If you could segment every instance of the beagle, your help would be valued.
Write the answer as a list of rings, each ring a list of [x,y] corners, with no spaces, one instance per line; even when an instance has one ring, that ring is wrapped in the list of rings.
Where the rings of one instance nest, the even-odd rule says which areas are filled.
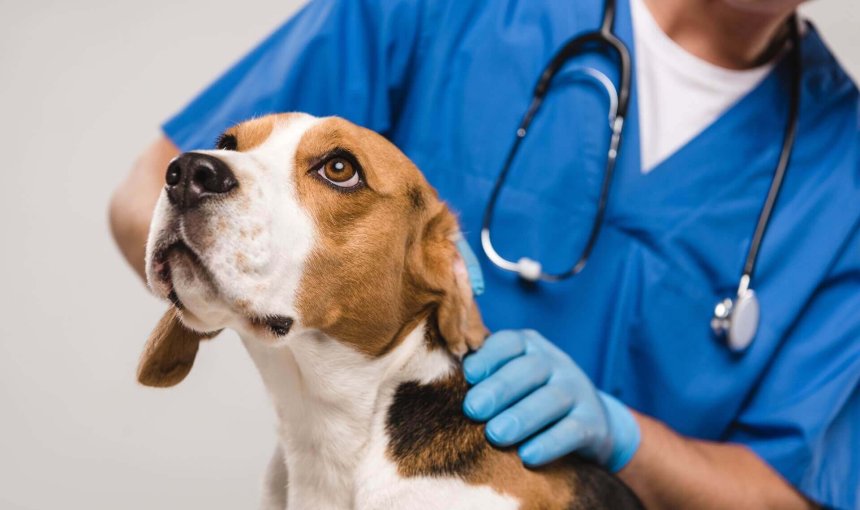
[[[170,163],[147,243],[147,278],[152,291],[173,304],[149,338],[137,375],[141,384],[162,387],[178,384],[191,369],[201,340],[210,338],[226,327],[237,331],[261,375],[278,417],[278,444],[267,475],[262,508],[322,510],[349,509],[524,509],[639,508],[639,503],[626,486],[600,468],[571,456],[539,469],[526,469],[513,450],[499,450],[486,443],[483,425],[469,421],[460,410],[467,387],[460,365],[463,354],[480,346],[487,333],[474,301],[465,266],[455,246],[460,231],[455,217],[408,158],[382,136],[338,118],[291,113],[262,117],[237,125],[220,136],[216,150],[184,153]]]

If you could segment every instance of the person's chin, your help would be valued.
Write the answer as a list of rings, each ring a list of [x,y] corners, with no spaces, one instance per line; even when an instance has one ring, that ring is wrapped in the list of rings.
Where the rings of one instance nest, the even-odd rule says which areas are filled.
[[[754,13],[767,14],[777,14],[789,12],[806,0],[724,0],[724,2],[734,8]]]

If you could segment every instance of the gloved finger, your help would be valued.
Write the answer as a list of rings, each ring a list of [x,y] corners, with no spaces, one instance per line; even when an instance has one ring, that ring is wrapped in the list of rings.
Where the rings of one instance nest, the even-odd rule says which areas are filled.
[[[510,360],[525,353],[525,342],[519,331],[505,330],[496,333],[487,338],[484,344],[479,350],[465,358],[463,364],[464,375],[470,384],[477,384],[489,376]]]
[[[498,446],[508,446],[522,441],[564,417],[570,412],[574,400],[572,395],[559,386],[550,384],[539,388],[491,420],[486,426],[486,434],[490,442]]]
[[[526,346],[525,353],[542,352],[556,361],[562,362],[569,367],[566,372],[575,377],[588,379],[587,375],[582,371],[581,367],[565,352],[558,346],[544,337],[538,331],[527,329],[520,331]]]
[[[525,329],[521,330],[518,330],[526,345],[526,352],[545,351],[549,353],[555,354],[556,351],[563,352],[550,341],[537,331],[533,329]]]
[[[478,421],[484,421],[488,420],[509,407],[523,397],[546,383],[550,375],[551,367],[544,358],[538,355],[525,355],[513,359],[489,377],[469,390],[464,401],[464,411],[467,416]]]
[[[562,457],[572,452],[578,451],[588,446],[595,438],[595,434],[580,422],[569,418],[563,418],[550,428],[523,444],[518,450],[518,454],[527,466],[540,466]]]

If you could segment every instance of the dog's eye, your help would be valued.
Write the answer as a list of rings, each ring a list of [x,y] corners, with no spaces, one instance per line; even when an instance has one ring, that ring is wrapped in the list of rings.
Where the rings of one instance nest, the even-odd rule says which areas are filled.
[[[343,157],[333,157],[321,165],[316,173],[332,184],[341,188],[353,188],[361,184],[361,178],[359,173],[351,161]]]
[[[238,146],[236,137],[234,135],[225,133],[220,135],[216,143],[216,148],[220,150],[236,151]]]

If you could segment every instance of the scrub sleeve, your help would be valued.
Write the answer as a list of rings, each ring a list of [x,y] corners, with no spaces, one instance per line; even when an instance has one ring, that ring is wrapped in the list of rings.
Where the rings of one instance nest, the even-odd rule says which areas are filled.
[[[311,2],[197,96],[194,100],[162,126],[163,131],[182,151],[213,148],[218,135],[230,126],[253,117],[279,112],[301,111],[318,116],[337,115],[385,135],[398,113],[393,107],[408,85],[408,73],[419,37],[422,8],[411,2],[396,0],[379,1],[367,0],[318,0]]]

